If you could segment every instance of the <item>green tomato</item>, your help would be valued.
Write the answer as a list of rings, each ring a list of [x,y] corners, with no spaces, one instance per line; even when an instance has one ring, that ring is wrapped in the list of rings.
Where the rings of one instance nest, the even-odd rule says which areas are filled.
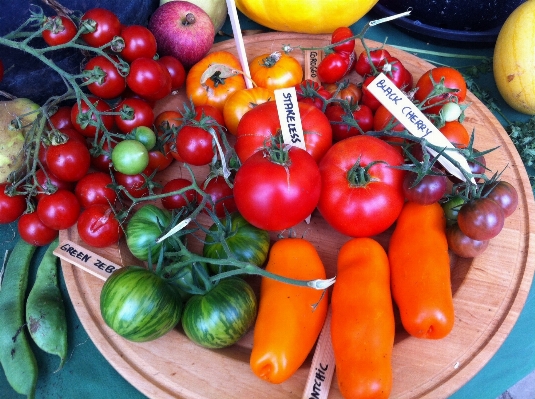
[[[175,289],[166,281],[150,270],[137,266],[128,266],[116,270],[106,281],[102,289],[100,297],[100,308],[102,316],[107,325],[122,337],[135,342],[145,342],[161,337],[175,327],[180,320],[183,308],[183,304]]]
[[[155,147],[156,141],[156,136],[153,130],[148,127],[144,126],[139,126],[134,128],[130,133],[134,139],[142,143],[146,148],[149,151]]]
[[[113,166],[119,172],[128,175],[135,175],[143,172],[148,165],[149,161],[149,156],[147,148],[140,141],[127,139],[118,143],[113,149],[111,154]]]
[[[147,204],[142,207],[135,213],[127,224],[126,233],[126,241],[129,249],[135,257],[141,260],[147,261],[150,247],[151,259],[155,262],[158,258],[161,248],[163,244],[168,248],[170,244],[169,241],[173,239],[172,237],[160,243],[156,243],[156,240],[161,237],[171,222],[171,212],[157,207],[151,204]]]
[[[450,198],[445,202],[442,205],[443,210],[446,218],[446,222],[447,226],[451,226],[457,223],[457,217],[460,209],[465,202],[465,200],[460,196],[455,196]]]
[[[186,335],[195,343],[206,348],[221,348],[229,346],[237,342],[253,325],[257,311],[257,301],[254,292],[248,283],[237,277],[230,277],[219,281],[212,289],[205,294],[192,296],[186,303],[182,317],[182,326]]]
[[[203,256],[212,259],[224,259],[228,257],[223,243],[225,243],[233,257],[240,261],[246,262],[261,266],[265,263],[269,249],[270,241],[269,233],[265,230],[256,227],[247,222],[239,213],[235,212],[228,216],[220,219],[223,229],[219,228],[218,223],[214,223],[210,228],[205,240],[203,251]],[[217,273],[235,269],[235,267],[210,264],[211,273]]]

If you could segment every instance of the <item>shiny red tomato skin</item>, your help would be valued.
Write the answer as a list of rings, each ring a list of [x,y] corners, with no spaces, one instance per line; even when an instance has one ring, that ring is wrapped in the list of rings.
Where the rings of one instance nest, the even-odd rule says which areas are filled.
[[[117,198],[116,192],[111,188],[106,186],[112,184],[112,179],[109,173],[96,171],[88,174],[78,181],[74,190],[74,192],[83,208],[86,208],[92,205],[98,204],[107,205],[113,205]]]
[[[150,175],[151,171],[146,169],[143,173],[144,174],[127,175],[116,171],[114,172],[114,176],[116,180],[117,184],[123,186],[130,195],[135,198],[140,198],[149,195],[149,189],[145,186],[146,178],[142,175]]]
[[[318,209],[326,221],[336,230],[343,234],[354,237],[371,237],[384,231],[394,223],[402,209],[404,203],[403,182],[405,171],[390,166],[401,166],[405,161],[399,151],[379,138],[360,135],[343,140],[333,145],[319,164],[322,188],[318,204]],[[368,171],[371,178],[370,182],[357,185],[348,179],[348,173],[355,164],[365,167],[376,161],[380,161],[371,166]]]
[[[297,147],[292,147],[287,151],[290,161],[285,165],[274,163],[264,150],[255,153],[245,161],[237,172],[234,183],[234,196],[238,210],[247,221],[256,227],[270,231],[276,231],[286,229],[294,226],[301,222],[313,212],[319,199],[322,184],[318,166],[316,162],[309,153]]]
[[[280,123],[275,102],[271,101],[259,105],[250,110],[243,116],[238,125],[237,135],[235,149],[239,159],[243,162],[254,153],[260,150],[265,146],[271,146],[270,138],[280,133]],[[313,105],[300,102],[298,104],[304,135],[306,150],[318,163],[332,144],[332,129],[329,121],[325,114],[318,109]]]
[[[81,17],[81,21],[92,19],[96,22],[96,27],[95,31],[80,35],[91,47],[100,47],[110,42],[115,36],[119,36],[121,31],[121,23],[119,19],[112,11],[102,8],[94,8],[89,10]]]
[[[98,81],[88,84],[87,87],[91,93],[98,97],[105,99],[113,99],[121,95],[121,94],[126,88],[126,78],[120,74],[114,63],[104,56],[98,55],[89,60],[84,69],[84,71],[92,71],[100,67],[106,75],[101,82]]]
[[[208,202],[206,206],[210,210],[219,218],[225,217],[226,212],[231,213],[235,212],[237,208],[235,201],[233,188],[228,185],[223,176],[218,176],[205,182],[204,182],[201,188],[204,192],[210,196],[212,202]],[[202,201],[202,196],[197,193],[197,202]]]
[[[76,130],[87,137],[93,138],[97,133],[97,127],[90,124],[83,126],[78,122],[78,118],[87,114],[87,118],[91,114],[91,119],[96,121],[97,117],[93,115],[85,101],[82,101],[80,109],[77,104],[74,104],[71,110],[71,122]],[[89,100],[99,112],[111,112],[110,106],[104,100],[94,97],[90,97]],[[114,127],[114,119],[112,115],[101,115],[101,122],[105,129],[110,130]],[[102,130],[101,128],[98,135],[102,134]]]
[[[121,36],[125,42],[125,46],[120,54],[123,59],[130,63],[136,58],[143,57],[153,58],[156,54],[157,46],[156,40],[152,32],[144,26],[140,25],[127,25],[122,27],[121,32]]]
[[[104,248],[116,244],[123,235],[123,230],[112,209],[109,205],[98,204],[94,204],[82,211],[78,219],[77,230],[80,237],[86,244],[96,248]]]
[[[165,169],[170,166],[174,159],[171,153],[164,154],[165,150],[159,151],[161,150],[156,150],[152,149],[154,150],[149,151],[149,163],[147,168],[154,171],[155,170],[161,171]]]
[[[57,129],[68,128],[74,128],[70,118],[71,110],[71,106],[62,106],[57,109],[55,113],[49,117],[49,126],[52,126]]]
[[[466,96],[467,90],[466,81],[459,71],[450,67],[436,67],[427,71],[420,77],[415,85],[416,91],[414,95],[414,99],[421,103],[425,101],[425,107],[421,110],[425,113],[438,114],[441,108],[452,96],[457,97],[457,101],[460,103],[464,101]],[[441,94],[433,97],[426,100],[434,88],[434,83],[438,83],[444,78],[444,86],[450,89],[457,90],[454,92]]]
[[[377,67],[383,59],[390,56],[390,53],[386,50],[382,49],[370,50],[370,58],[366,51],[362,51],[359,55],[356,62],[354,67],[356,72],[362,76],[369,75],[373,73],[371,65],[372,64]],[[369,62],[371,58],[371,63]]]
[[[171,76],[172,82],[171,86],[172,90],[178,90],[183,87],[186,79],[186,72],[184,67],[182,63],[176,58],[172,56],[169,55],[160,57],[157,61],[160,65],[165,66]]]
[[[69,140],[63,144],[48,147],[46,154],[46,163],[51,172],[60,179],[69,182],[76,182],[86,175],[89,169],[91,161],[91,156],[85,144],[77,140]]]
[[[0,186],[0,224],[6,224],[11,223],[18,219],[23,213],[26,209],[26,200],[25,196],[21,195],[10,196],[5,193],[5,190],[9,183],[2,183]]]
[[[20,237],[26,242],[36,246],[44,246],[50,244],[59,234],[58,230],[47,227],[40,219],[36,211],[35,212],[23,214],[19,219],[17,227]]]
[[[61,22],[64,28],[60,31],[56,32],[50,29],[43,30],[42,35],[43,39],[49,46],[53,46],[60,45],[67,43],[72,40],[75,36],[77,32],[77,28],[73,21],[69,18],[65,16],[56,16],[54,17],[50,17],[46,20],[50,20],[52,18],[57,18],[61,19]]]
[[[38,187],[36,198],[38,202],[46,193],[42,190],[46,190],[48,186],[48,182],[52,185],[59,189],[65,189],[71,192],[75,187],[75,182],[67,182],[62,180],[58,178],[52,173],[50,171],[46,171],[46,175],[44,169],[38,169],[35,174],[36,180],[42,189]]]
[[[349,27],[339,27],[334,30],[331,36],[331,43],[334,44],[339,43],[353,36],[353,33]],[[355,40],[354,39],[343,42],[332,49],[336,52],[349,53],[354,51],[355,45]]]
[[[322,60],[318,66],[318,74],[319,78],[322,83],[334,83],[340,80],[348,73],[350,66],[350,59],[347,55],[340,53],[331,53]]]
[[[114,121],[116,125],[122,133],[130,133],[135,128],[141,126],[152,128],[154,120],[154,114],[152,106],[145,100],[137,98],[126,98],[119,103],[116,110],[121,113],[127,110],[132,111],[131,119],[124,117],[126,115],[114,115]]]
[[[337,142],[346,138],[361,134],[361,132],[358,128],[342,123],[342,118],[345,114],[344,108],[337,104],[333,104],[324,111],[331,124],[332,128],[333,141]],[[369,107],[363,104],[355,109],[352,113],[353,117],[363,132],[371,131],[373,127],[373,113]]]
[[[54,193],[42,197],[37,206],[37,214],[44,225],[52,229],[59,230],[67,229],[73,226],[76,222],[80,213],[80,205],[74,193],[61,189]]]
[[[187,206],[195,201],[196,197],[196,192],[193,190],[188,190],[181,194],[176,194],[167,196],[161,198],[161,202],[164,208],[170,210],[175,209],[179,209]],[[192,183],[190,180],[182,178],[176,178],[168,181],[164,186],[162,190],[162,194],[166,194],[183,189],[192,185]]]

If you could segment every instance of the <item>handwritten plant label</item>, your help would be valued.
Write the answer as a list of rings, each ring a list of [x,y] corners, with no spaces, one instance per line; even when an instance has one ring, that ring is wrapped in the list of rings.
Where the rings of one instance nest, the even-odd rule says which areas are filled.
[[[297,100],[297,95],[295,87],[289,87],[291,88],[276,89],[274,92],[283,139],[284,143],[305,149],[305,144],[303,130]]]
[[[470,172],[470,168],[466,160],[455,148],[451,143],[414,104],[414,103],[381,72],[369,85],[368,89],[407,130],[416,137],[425,137],[432,144],[445,150],[449,156],[459,163],[459,164],[465,171]],[[451,173],[463,181],[466,180],[463,174],[456,166],[443,156],[439,156],[438,161]],[[432,155],[437,155],[437,152],[429,149]]]
[[[331,308],[329,308],[325,322],[317,342],[305,388],[302,399],[326,399],[328,396],[335,369],[335,363],[334,354],[331,342]]]
[[[52,252],[58,257],[73,265],[78,267],[95,276],[105,281],[113,272],[121,267],[121,266],[112,262],[93,252],[88,250],[69,240],[65,240]]]
[[[324,52],[321,50],[306,50],[304,56],[304,75],[305,79],[309,79],[314,81],[320,83],[319,77],[317,72],[319,64],[324,57]]]

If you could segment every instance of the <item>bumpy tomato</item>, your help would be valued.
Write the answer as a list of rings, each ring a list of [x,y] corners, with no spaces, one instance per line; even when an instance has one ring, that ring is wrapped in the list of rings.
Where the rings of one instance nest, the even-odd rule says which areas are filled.
[[[396,168],[404,163],[404,159],[397,149],[380,139],[375,137],[359,135],[343,140],[333,145],[320,162],[320,167],[322,186],[318,209],[326,221],[335,229],[343,234],[355,237],[373,236],[382,232],[392,225],[401,211],[404,203],[403,182],[405,171]]]
[[[246,88],[245,80],[241,74],[241,65],[239,59],[231,53],[226,51],[216,51],[209,54],[191,68],[188,73],[186,79],[186,96],[191,99],[195,105],[212,105],[222,111],[226,100],[232,93]],[[217,64],[223,64],[222,68],[213,66]]]
[[[300,63],[292,56],[278,52],[274,52],[270,54],[263,54],[256,57],[249,64],[251,76],[252,80],[259,86],[272,90],[290,87],[295,85],[302,81],[303,75],[303,69]]]
[[[240,90],[232,94],[226,101],[223,109],[223,113],[225,125],[231,134],[236,135],[239,122],[245,113],[250,110],[259,105],[269,101],[274,101],[274,95],[273,91],[262,87],[255,87],[253,88]]]
[[[238,170],[234,183],[234,196],[238,210],[247,221],[258,228],[273,231],[289,228],[304,220],[315,208],[320,194],[321,184],[319,169],[314,159],[309,153],[297,147],[291,146],[290,149],[273,149],[258,151],[249,157]],[[310,106],[316,110],[315,106]]]
[[[235,148],[237,154],[241,161],[243,162],[254,153],[266,146],[270,146],[271,137],[280,134],[280,123],[275,102],[267,102],[252,109],[243,116],[238,126],[237,137]],[[318,163],[332,144],[332,128],[325,114],[313,105],[299,102],[298,106],[302,124],[304,135],[306,150]]]

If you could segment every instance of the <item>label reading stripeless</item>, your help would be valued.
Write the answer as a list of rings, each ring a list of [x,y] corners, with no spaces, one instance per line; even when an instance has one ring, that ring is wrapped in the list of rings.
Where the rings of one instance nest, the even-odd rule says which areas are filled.
[[[306,150],[303,130],[299,110],[296,91],[295,87],[288,87],[290,88],[277,89],[274,91],[276,104],[284,143],[298,147]]]
[[[470,168],[465,158],[415,105],[414,103],[381,72],[369,85],[368,89],[407,130],[413,135],[420,138],[425,136],[426,140],[433,145],[441,148],[466,171],[470,173]],[[466,180],[460,169],[442,155],[437,159],[449,172],[463,181]],[[437,155],[436,151],[428,149],[432,155]]]

